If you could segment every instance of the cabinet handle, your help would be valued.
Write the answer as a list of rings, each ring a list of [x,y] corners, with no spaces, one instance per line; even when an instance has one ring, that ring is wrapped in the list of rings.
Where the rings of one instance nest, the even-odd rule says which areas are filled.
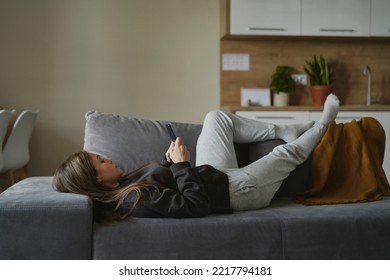
[[[320,28],[320,32],[349,32],[353,33],[351,32],[356,32],[356,30],[352,29],[334,29]]]
[[[250,27],[249,30],[254,31],[280,31],[282,32],[287,30],[283,28],[274,28],[258,27]]]
[[[294,117],[290,117],[276,116],[269,117],[267,116],[257,116],[254,118],[259,119],[283,119],[281,120],[286,119],[294,119]]]
[[[350,119],[354,120],[358,120],[362,118],[362,116],[344,116],[346,117],[341,116],[337,116],[336,120],[337,119],[342,120],[352,120]]]

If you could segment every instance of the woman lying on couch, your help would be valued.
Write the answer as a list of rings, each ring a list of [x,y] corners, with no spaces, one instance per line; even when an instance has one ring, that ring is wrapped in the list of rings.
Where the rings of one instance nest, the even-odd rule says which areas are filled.
[[[164,163],[152,163],[126,174],[109,159],[87,151],[81,151],[72,155],[58,167],[54,175],[54,187],[61,192],[68,192],[87,195],[93,200],[98,220],[118,220],[129,216],[146,217],[172,217],[176,218],[199,217],[214,213],[222,213],[258,209],[268,206],[274,195],[290,172],[307,159],[321,139],[329,123],[335,120],[339,106],[339,99],[332,94],[327,97],[321,119],[315,123],[288,125],[274,125],[244,118],[226,112],[214,111],[207,114],[197,144],[196,167],[189,166],[190,155],[183,141],[179,138],[172,142],[166,153]],[[238,168],[233,142],[244,143],[269,140],[267,139],[283,139],[287,144],[278,146],[269,154],[245,167]]]

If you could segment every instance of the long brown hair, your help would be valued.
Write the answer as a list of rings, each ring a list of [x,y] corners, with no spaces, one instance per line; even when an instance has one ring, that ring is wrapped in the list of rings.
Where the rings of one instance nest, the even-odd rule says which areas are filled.
[[[153,185],[145,182],[135,182],[123,187],[116,188],[114,189],[106,187],[97,181],[97,173],[88,156],[88,152],[82,150],[71,155],[58,167],[54,174],[53,184],[55,189],[60,192],[81,194],[89,196],[94,202],[94,210],[97,220],[102,221],[106,221],[117,220],[126,218],[129,214],[120,210],[122,204],[125,199],[131,192],[135,192],[136,195],[133,207],[138,203],[142,195],[142,190]]]

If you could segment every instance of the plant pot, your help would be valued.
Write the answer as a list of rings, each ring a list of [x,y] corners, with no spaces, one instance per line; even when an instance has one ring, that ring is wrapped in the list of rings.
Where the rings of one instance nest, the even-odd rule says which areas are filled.
[[[289,105],[289,101],[290,95],[289,93],[281,92],[277,93],[273,93],[273,105],[276,106],[287,106]]]
[[[323,106],[327,97],[330,93],[331,91],[331,87],[329,86],[311,86],[310,89],[312,100],[312,105],[315,106]]]

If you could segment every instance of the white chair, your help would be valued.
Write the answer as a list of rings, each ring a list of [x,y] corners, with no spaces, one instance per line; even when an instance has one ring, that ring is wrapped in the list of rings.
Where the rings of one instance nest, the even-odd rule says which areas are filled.
[[[0,176],[6,179],[11,186],[15,183],[15,175],[16,171],[20,175],[19,179],[23,179],[27,177],[27,164],[30,158],[29,148],[29,144],[34,125],[38,114],[38,112],[28,111],[30,110],[25,110],[18,116],[15,122],[7,140],[4,146],[2,153],[2,166],[0,166]]]
[[[12,116],[15,111],[0,110],[0,171],[3,167],[3,163],[4,165],[2,153],[3,149],[3,145],[8,129]],[[0,192],[3,190],[0,184]]]

